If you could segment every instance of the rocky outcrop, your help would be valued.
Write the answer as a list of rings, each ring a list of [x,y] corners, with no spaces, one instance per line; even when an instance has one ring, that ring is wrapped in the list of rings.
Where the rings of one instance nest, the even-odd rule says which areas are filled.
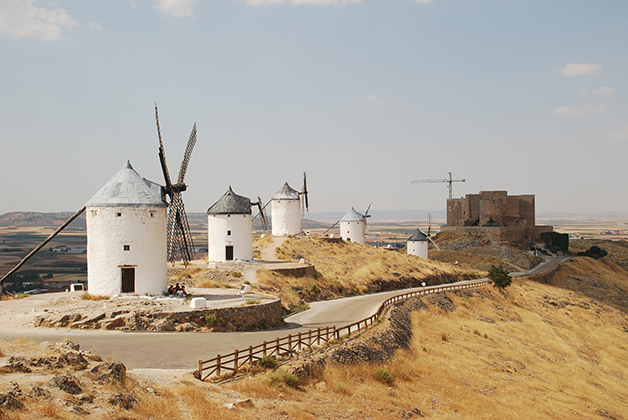
[[[66,327],[74,329],[95,329],[133,331],[190,332],[237,331],[249,331],[276,327],[284,325],[280,300],[276,299],[269,302],[238,306],[209,309],[186,310],[177,312],[165,312],[155,308],[127,307],[108,311],[95,311],[88,314],[75,313],[67,314],[53,314],[36,318],[34,323],[35,327],[47,327],[51,328]],[[15,365],[13,369],[20,369],[20,365]]]

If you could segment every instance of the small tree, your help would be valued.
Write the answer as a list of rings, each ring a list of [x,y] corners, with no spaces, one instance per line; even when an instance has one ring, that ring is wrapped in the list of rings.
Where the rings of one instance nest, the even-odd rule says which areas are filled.
[[[513,282],[509,274],[502,265],[497,265],[499,266],[492,265],[489,269],[488,273],[488,277],[491,281],[494,286],[504,290],[508,286]]]

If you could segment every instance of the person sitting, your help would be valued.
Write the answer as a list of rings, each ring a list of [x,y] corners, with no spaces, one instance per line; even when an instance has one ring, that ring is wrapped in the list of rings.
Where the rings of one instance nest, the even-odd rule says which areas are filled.
[[[180,296],[183,298],[185,298],[187,295],[187,293],[184,286],[181,286],[180,292]]]
[[[174,287],[171,285],[169,285],[168,290],[168,294],[171,295],[175,294]]]

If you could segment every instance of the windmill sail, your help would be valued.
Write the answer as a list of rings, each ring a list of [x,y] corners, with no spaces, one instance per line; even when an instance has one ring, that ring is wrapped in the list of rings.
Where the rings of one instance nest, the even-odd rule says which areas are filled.
[[[165,153],[160,129],[157,106],[155,103],[155,112],[157,128],[159,139],[159,157],[165,183],[163,190],[163,194],[169,197],[167,228],[167,246],[168,260],[173,264],[177,259],[181,259],[186,266],[193,259],[194,255],[194,245],[192,236],[181,193],[187,189],[187,185],[184,182],[192,152],[197,140],[197,129],[195,123],[188,141],[177,179],[177,183],[173,185],[171,179],[167,165]]]

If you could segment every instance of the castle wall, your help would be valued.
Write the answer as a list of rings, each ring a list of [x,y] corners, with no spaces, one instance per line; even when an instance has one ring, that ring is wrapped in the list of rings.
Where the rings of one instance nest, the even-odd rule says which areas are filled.
[[[534,242],[541,242],[540,236],[542,232],[553,232],[552,226],[537,226],[533,227],[517,226],[487,227],[475,226],[440,226],[440,232],[449,232],[463,236],[480,236],[489,240],[495,243],[509,243],[514,241],[527,240]]]
[[[521,218],[525,221],[525,225],[531,227],[535,226],[535,195],[521,195],[516,197],[520,198],[519,199],[519,214]]]
[[[466,200],[463,198],[447,198],[447,226],[463,226],[465,219],[465,210]]]
[[[492,221],[496,224],[504,225],[504,202],[501,198],[493,196],[488,197],[482,197],[480,204],[480,213],[479,226],[483,226]]]

